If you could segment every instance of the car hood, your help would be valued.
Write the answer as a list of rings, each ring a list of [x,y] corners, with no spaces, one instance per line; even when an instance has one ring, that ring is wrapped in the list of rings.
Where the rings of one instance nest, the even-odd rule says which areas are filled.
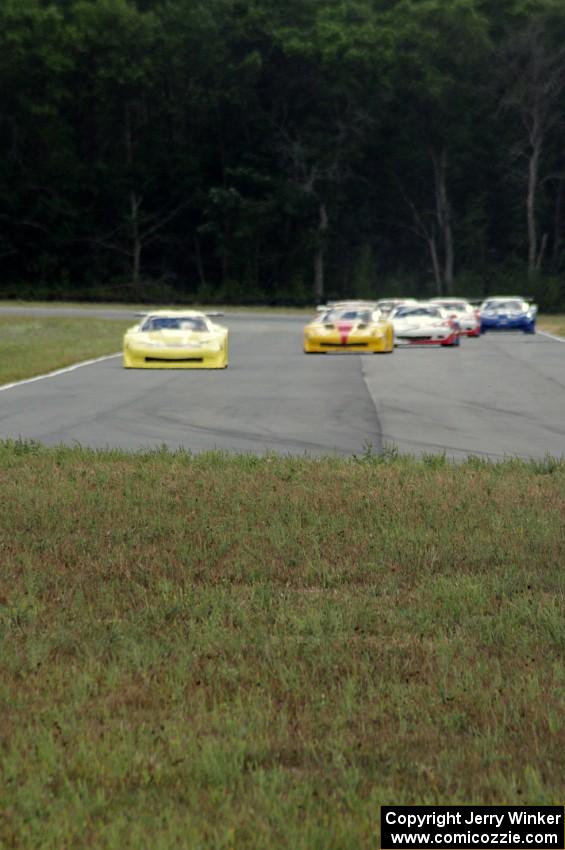
[[[383,320],[377,321],[374,320],[369,322],[360,320],[338,320],[328,323],[314,322],[308,325],[308,329],[323,330],[331,332],[345,332],[349,333],[358,329],[363,330],[377,326],[384,326],[388,322]]]
[[[444,320],[440,317],[422,316],[409,316],[407,317],[392,318],[392,322],[395,328],[395,329],[404,328],[428,327],[442,324]]]

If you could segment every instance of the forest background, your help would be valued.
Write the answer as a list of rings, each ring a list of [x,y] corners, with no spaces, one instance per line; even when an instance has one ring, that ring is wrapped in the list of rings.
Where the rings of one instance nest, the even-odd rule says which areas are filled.
[[[0,297],[259,304],[310,304],[328,297],[459,294],[477,297],[496,292],[530,294],[548,312],[565,309],[565,4],[558,0],[192,0],[2,0],[0,20]]]

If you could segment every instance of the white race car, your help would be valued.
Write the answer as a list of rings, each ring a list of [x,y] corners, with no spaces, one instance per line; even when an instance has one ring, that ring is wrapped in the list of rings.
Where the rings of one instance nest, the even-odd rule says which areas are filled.
[[[458,346],[460,342],[460,334],[458,322],[450,317],[448,312],[443,308],[431,302],[421,302],[416,304],[405,304],[395,308],[389,316],[394,328],[396,345],[427,345]]]
[[[479,311],[470,304],[470,302],[462,298],[451,298],[435,297],[430,302],[436,304],[445,309],[448,313],[450,317],[456,319],[459,324],[461,335],[472,337],[479,337],[481,333],[481,328],[480,315]]]
[[[417,300],[413,298],[390,298],[388,299],[379,299],[376,303],[377,308],[378,308],[383,316],[389,316],[392,311],[398,306],[412,304],[417,304]]]

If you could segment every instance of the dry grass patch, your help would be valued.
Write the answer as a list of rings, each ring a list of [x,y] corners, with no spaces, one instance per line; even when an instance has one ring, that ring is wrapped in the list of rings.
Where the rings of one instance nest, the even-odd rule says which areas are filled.
[[[565,315],[560,314],[556,315],[541,315],[538,317],[537,326],[539,330],[545,331],[565,338]]]

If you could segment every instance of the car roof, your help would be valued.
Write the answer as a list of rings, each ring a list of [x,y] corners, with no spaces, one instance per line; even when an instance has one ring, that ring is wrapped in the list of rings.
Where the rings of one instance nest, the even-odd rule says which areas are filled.
[[[431,301],[416,301],[413,303],[399,304],[398,307],[402,307],[405,306],[411,308],[417,308],[422,307],[427,308],[432,307],[437,309],[442,306]]]
[[[373,301],[355,300],[349,300],[345,301],[331,301],[325,306],[329,309],[344,308],[374,309],[377,305],[377,302]]]
[[[487,301],[511,301],[515,300],[520,301],[527,301],[528,299],[523,296],[517,295],[506,295],[504,296],[487,296],[482,300]]]
[[[207,317],[205,313],[199,311],[189,310],[167,310],[159,309],[161,310],[149,311],[137,314],[139,315],[146,316],[178,317],[194,317],[205,318]]]
[[[374,311],[378,308],[375,302],[349,301],[351,302],[331,302],[325,305],[321,305],[316,308],[318,313],[324,313],[332,311]]]
[[[386,303],[396,303],[399,305],[403,303],[417,303],[417,299],[410,297],[402,298],[394,297],[389,298],[383,298],[378,300],[377,304]]]
[[[463,303],[468,304],[469,302],[467,298],[461,297],[460,298],[456,297],[435,297],[431,299],[429,303]]]

